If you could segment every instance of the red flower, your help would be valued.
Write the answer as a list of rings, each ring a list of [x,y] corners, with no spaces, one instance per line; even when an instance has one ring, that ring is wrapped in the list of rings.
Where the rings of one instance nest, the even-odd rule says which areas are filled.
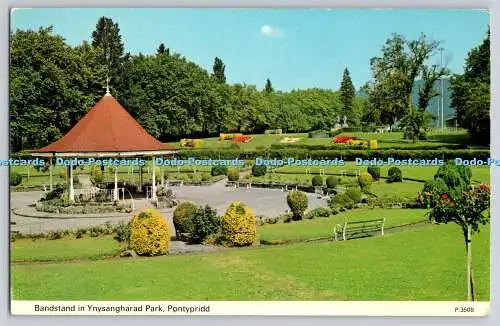
[[[449,195],[448,197],[448,194],[444,193],[446,194],[441,194],[441,199],[446,199],[444,200],[448,199]]]
[[[250,136],[242,135],[237,135],[232,138],[232,141],[238,143],[243,143],[247,142],[251,140],[251,138]]]
[[[333,142],[336,143],[346,143],[350,140],[356,140],[359,138],[348,135],[340,135],[335,137],[334,136]]]

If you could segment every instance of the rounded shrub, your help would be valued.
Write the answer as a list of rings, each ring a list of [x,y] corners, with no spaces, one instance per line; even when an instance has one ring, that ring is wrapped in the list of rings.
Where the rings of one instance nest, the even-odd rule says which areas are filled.
[[[377,181],[378,180],[380,179],[380,167],[376,166],[370,166],[367,168],[367,172],[372,176],[373,180]]]
[[[96,165],[93,165],[91,171],[91,175],[90,177],[91,181],[94,185],[100,183],[102,183],[104,179],[104,175],[102,170]]]
[[[225,166],[213,166],[211,170],[211,175],[214,176],[223,175],[227,175],[228,173],[228,168]]]
[[[388,172],[388,178],[387,182],[391,183],[394,182],[402,182],[402,171],[397,167],[391,167]]]
[[[254,164],[252,167],[252,175],[256,177],[263,176],[267,173],[267,166],[265,165],[258,165]]]
[[[248,246],[254,244],[256,241],[257,232],[255,215],[249,207],[239,201],[234,201],[228,207],[221,220],[221,234],[224,241],[231,246]]]
[[[196,212],[197,207],[194,203],[190,202],[183,202],[178,205],[174,211],[173,216],[173,223],[177,234],[184,233],[192,233],[194,229],[193,218]]]
[[[232,168],[228,170],[228,174],[227,174],[229,182],[230,181],[238,181],[239,179],[239,170],[236,168]]]
[[[434,207],[440,195],[449,193],[449,189],[444,180],[440,178],[434,178],[436,179],[426,181],[424,185],[423,190],[424,194],[429,192],[430,196],[430,205]]]
[[[167,253],[170,239],[170,229],[168,224],[165,219],[161,216],[160,212],[154,209],[145,209],[135,215],[130,223],[130,248],[140,255],[148,255],[152,256],[157,255],[162,255]]]
[[[11,171],[10,173],[10,177],[9,182],[11,186],[15,186],[19,185],[22,181],[22,177],[19,173],[15,171]]]
[[[332,211],[339,211],[339,209],[347,208],[350,209],[354,207],[355,203],[345,192],[344,193],[340,193],[336,194],[333,198],[331,198],[329,202],[329,206],[331,207]]]
[[[328,176],[326,180],[326,185],[328,189],[335,189],[338,182],[338,178],[334,176]]]
[[[203,207],[201,206],[197,208],[193,217],[193,231],[190,237],[190,241],[196,243],[201,243],[211,236],[215,235],[219,230],[220,223],[220,219],[215,209],[212,208],[208,205]]]
[[[293,215],[292,214],[292,219],[295,220],[301,220],[303,217],[304,213],[308,206],[308,198],[306,194],[304,192],[300,191],[292,191],[288,193],[287,198],[287,203],[291,210]]]
[[[373,180],[373,178],[370,173],[364,172],[362,172],[358,177],[358,183],[362,190],[368,190]]]
[[[317,175],[312,178],[312,184],[314,187],[318,187],[323,185],[323,178],[321,176]]]
[[[345,194],[356,204],[361,202],[362,196],[361,190],[357,187],[351,187],[346,190]]]
[[[442,179],[446,185],[448,189],[448,194],[454,198],[458,198],[464,190],[467,190],[470,186],[471,172],[470,167],[466,166],[459,166],[449,162],[447,164],[440,166],[434,177],[436,179]]]

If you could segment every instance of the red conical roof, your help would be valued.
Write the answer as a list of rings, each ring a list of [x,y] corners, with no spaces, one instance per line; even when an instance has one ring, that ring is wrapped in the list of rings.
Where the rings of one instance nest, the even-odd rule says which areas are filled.
[[[149,134],[120,104],[117,100],[110,95],[104,95],[95,105],[71,130],[60,139],[45,147],[34,151],[41,153],[84,152],[127,152],[150,151],[166,151],[175,149],[159,141]]]

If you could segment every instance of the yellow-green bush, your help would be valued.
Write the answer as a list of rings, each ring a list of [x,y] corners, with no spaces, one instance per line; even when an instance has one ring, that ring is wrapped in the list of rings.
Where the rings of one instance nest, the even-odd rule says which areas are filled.
[[[238,201],[233,201],[227,209],[221,220],[221,233],[222,239],[230,245],[235,246],[246,246],[254,244],[256,241],[257,230],[256,229],[256,219],[251,209],[246,205]]]
[[[173,216],[173,221],[177,234],[186,233],[192,233],[194,228],[193,219],[197,209],[197,207],[194,203],[190,202],[183,202],[178,205],[174,211]]]
[[[242,133],[220,133],[219,140],[231,140],[233,137],[238,136],[242,136]]]
[[[170,239],[170,229],[168,224],[159,211],[152,209],[144,209],[136,214],[133,218],[130,224],[130,248],[140,255],[148,255],[152,256],[157,255],[162,255],[167,253]]]
[[[180,142],[181,147],[185,147],[200,148],[203,146],[203,140],[201,139],[181,139]]]
[[[371,174],[367,172],[361,172],[361,173],[358,177],[358,182],[362,190],[369,190],[371,184],[373,180],[373,178]]]

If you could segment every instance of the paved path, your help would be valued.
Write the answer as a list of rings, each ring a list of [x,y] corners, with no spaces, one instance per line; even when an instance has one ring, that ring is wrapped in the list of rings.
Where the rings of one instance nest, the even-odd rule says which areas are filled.
[[[286,201],[286,193],[280,190],[260,188],[248,189],[226,187],[224,181],[208,186],[194,186],[172,187],[176,198],[181,201],[192,201],[200,205],[210,205],[222,215],[230,203],[235,200],[239,200],[251,207],[256,215],[271,216],[276,216],[285,212],[288,208]],[[121,221],[129,221],[133,214],[120,214],[96,215],[92,217],[84,216],[75,216],[71,218],[36,218],[15,214],[12,209],[24,212],[35,211],[30,205],[37,201],[44,194],[40,190],[31,192],[11,192],[11,222],[15,222],[15,225],[11,225],[11,230],[27,233],[37,233],[65,229],[71,229],[94,226],[108,222],[115,224]],[[325,200],[317,198],[315,194],[309,194],[309,207],[311,208],[327,204]],[[173,224],[171,219],[173,208],[160,210],[167,218],[173,229]],[[139,209],[148,206],[147,200],[135,200],[135,207]]]

